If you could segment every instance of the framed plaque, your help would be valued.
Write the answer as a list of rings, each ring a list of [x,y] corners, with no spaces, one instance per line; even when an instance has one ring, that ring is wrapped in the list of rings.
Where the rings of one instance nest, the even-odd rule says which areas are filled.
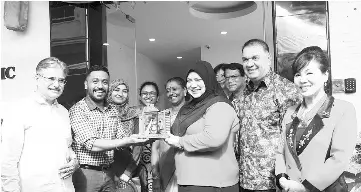
[[[171,121],[171,114],[169,110],[166,110],[160,111],[156,108],[153,106],[148,106],[143,109],[143,111],[139,117],[139,134],[141,134],[148,138],[166,138],[168,137],[168,133],[170,133]]]

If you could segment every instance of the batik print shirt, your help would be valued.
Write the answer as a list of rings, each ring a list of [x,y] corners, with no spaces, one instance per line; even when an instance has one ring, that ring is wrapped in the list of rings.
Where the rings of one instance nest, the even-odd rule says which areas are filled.
[[[275,189],[275,152],[277,147],[281,141],[281,123],[287,108],[301,101],[301,96],[293,83],[275,73],[270,71],[256,88],[253,86],[253,82],[249,80],[246,81],[247,84],[243,94],[233,100],[233,103],[239,117],[241,126],[238,137],[238,153],[240,173],[240,186],[246,189],[255,190],[260,190]]]

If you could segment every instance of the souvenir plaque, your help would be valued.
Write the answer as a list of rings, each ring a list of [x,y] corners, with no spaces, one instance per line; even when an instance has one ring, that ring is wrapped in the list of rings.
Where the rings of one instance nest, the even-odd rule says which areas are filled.
[[[160,111],[152,105],[150,106],[144,107],[143,111],[142,112],[139,117],[139,134],[143,135],[148,138],[155,138],[155,139],[159,138],[159,139],[168,137],[168,133],[170,133],[171,119],[171,114],[169,110],[166,110]]]

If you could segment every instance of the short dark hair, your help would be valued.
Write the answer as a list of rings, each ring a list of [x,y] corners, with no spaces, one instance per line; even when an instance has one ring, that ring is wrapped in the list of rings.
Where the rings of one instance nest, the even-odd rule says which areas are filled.
[[[141,92],[144,87],[149,85],[154,87],[156,89],[157,95],[158,97],[159,95],[159,90],[158,85],[154,82],[148,81],[146,81],[142,83],[139,90],[139,95],[141,95]]]
[[[165,85],[165,86],[170,82],[176,82],[184,89],[186,89],[186,82],[183,78],[179,77],[173,77],[168,80],[167,81]],[[187,102],[190,98],[190,95],[188,94],[185,95],[185,99]]]
[[[218,71],[223,70],[223,72],[226,64],[227,66],[227,63],[220,63],[222,64],[218,64],[214,69],[215,74],[217,74]]]
[[[258,39],[252,39],[248,41],[243,45],[242,50],[243,53],[244,48],[249,46],[258,45],[262,47],[265,52],[269,53],[269,47],[265,41]]]
[[[313,60],[319,63],[319,69],[320,69],[322,73],[324,73],[329,70],[329,63],[328,58],[326,54],[320,47],[316,46],[305,47],[300,53],[298,53],[292,65],[292,69],[293,75],[294,75],[300,71],[309,64]]]
[[[102,65],[92,65],[87,72],[86,77],[87,78],[91,72],[96,71],[103,71],[107,73],[109,77],[110,75],[107,67]]]
[[[243,70],[243,65],[239,63],[231,63],[227,65],[226,65],[224,69],[226,71],[227,69],[232,70],[238,70],[241,76],[244,77],[245,75],[244,68]]]
[[[173,77],[169,79],[168,79],[165,85],[165,86],[170,82],[177,82],[181,87],[186,88],[186,82],[183,78],[179,77]]]

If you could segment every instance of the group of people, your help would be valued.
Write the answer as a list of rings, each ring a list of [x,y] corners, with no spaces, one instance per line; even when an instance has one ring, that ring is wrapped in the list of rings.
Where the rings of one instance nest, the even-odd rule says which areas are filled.
[[[216,192],[274,192],[278,191],[301,192],[347,192],[347,186],[343,176],[356,143],[357,130],[355,109],[351,103],[337,99],[325,93],[324,87],[329,78],[330,64],[321,48],[314,46],[303,49],[296,57],[291,66],[295,82],[291,82],[272,71],[268,45],[263,40],[251,39],[242,46],[242,63],[221,64],[214,68],[207,61],[198,61],[187,73],[184,78],[174,77],[168,80],[165,85],[166,95],[171,105],[171,128],[166,139],[149,139],[138,132],[139,116],[146,107],[156,105],[159,98],[159,88],[154,82],[144,82],[139,89],[140,106],[129,106],[129,85],[124,81],[119,79],[111,82],[107,68],[103,66],[91,66],[84,82],[87,96],[70,108],[69,112],[55,100],[63,93],[68,69],[63,62],[53,57],[41,60],[36,69],[37,89],[30,97],[16,104],[9,113],[9,117],[4,119],[2,142],[3,157],[1,175],[3,191],[17,191],[86,192],[115,191],[117,182],[125,185],[135,177],[139,177],[141,187],[141,191],[192,192],[207,191]],[[119,174],[119,165],[126,162]]]

